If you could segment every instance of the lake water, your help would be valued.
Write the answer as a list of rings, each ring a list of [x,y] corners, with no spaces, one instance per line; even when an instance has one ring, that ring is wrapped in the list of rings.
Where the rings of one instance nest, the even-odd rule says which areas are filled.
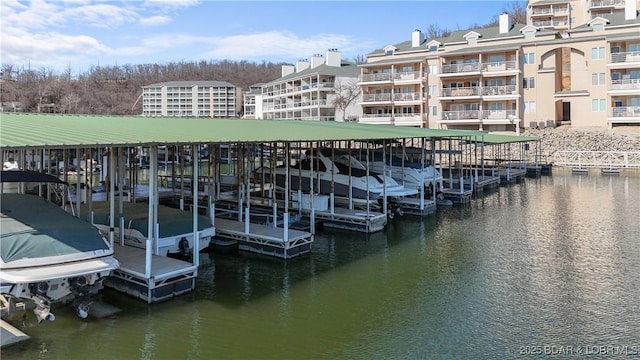
[[[500,359],[534,355],[556,355],[560,358],[578,358],[590,355],[607,357],[620,354],[640,356],[640,172],[610,177],[596,174],[576,175],[554,168],[554,175],[500,188],[473,199],[468,206],[440,209],[433,216],[396,218],[386,230],[372,235],[326,230],[317,235],[312,254],[289,262],[250,254],[217,253],[203,256],[196,291],[167,302],[149,306],[119,293],[105,291],[102,299],[123,309],[111,318],[80,320],[69,306],[56,309],[56,322],[37,325],[31,315],[23,330],[33,337],[30,341],[2,351],[2,359],[428,359],[433,358]]]

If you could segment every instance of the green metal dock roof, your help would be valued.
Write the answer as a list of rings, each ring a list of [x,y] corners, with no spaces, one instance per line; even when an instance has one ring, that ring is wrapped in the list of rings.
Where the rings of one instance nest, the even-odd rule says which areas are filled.
[[[4,150],[36,148],[59,148],[129,146],[171,144],[186,144],[271,142],[324,141],[414,138],[449,138],[472,137],[480,141],[488,134],[478,131],[434,129],[336,122],[288,120],[268,120],[154,117],[40,114],[16,114],[0,114],[0,147]],[[537,139],[530,139],[517,141],[532,141]]]
[[[170,144],[190,144],[252,142],[280,142],[348,140],[436,137],[482,137],[484,133],[477,131],[447,130],[401,127],[390,125],[370,125],[354,123],[288,120],[269,120],[150,117],[40,114],[1,114],[0,119],[0,147],[4,150],[27,148],[58,148],[128,146]]]

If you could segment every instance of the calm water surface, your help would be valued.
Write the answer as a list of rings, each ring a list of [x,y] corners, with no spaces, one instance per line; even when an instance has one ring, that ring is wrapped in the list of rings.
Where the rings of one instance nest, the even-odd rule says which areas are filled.
[[[150,306],[117,293],[106,291],[102,299],[124,310],[110,318],[79,320],[68,306],[57,310],[56,322],[37,325],[30,316],[23,330],[33,337],[30,341],[2,351],[2,359],[376,359],[481,358],[500,359],[564,351],[566,358],[579,358],[577,351],[601,352],[598,346],[610,346],[605,356],[621,350],[640,358],[640,174],[634,173],[614,177],[577,175],[555,170],[554,176],[533,179],[489,192],[473,200],[469,206],[440,209],[434,216],[397,218],[384,232],[371,235],[325,230],[316,237],[312,255],[286,262],[243,253],[203,255],[196,291],[165,303]]]

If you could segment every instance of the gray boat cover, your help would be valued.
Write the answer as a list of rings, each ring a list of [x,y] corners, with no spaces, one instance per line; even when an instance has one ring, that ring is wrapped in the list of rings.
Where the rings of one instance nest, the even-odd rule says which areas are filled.
[[[193,232],[193,216],[191,212],[184,211],[166,206],[158,205],[159,238],[165,238],[185,234],[189,234]],[[125,222],[125,228],[137,230],[144,236],[148,236],[148,219],[149,203],[133,203],[125,202],[123,206]],[[96,224],[109,225],[109,202],[97,202],[93,203],[94,221]],[[198,232],[213,226],[208,216],[198,215]],[[114,225],[119,226],[118,220],[116,220]],[[83,208],[86,215],[88,208]]]
[[[72,260],[96,258],[94,251],[101,250],[110,250],[108,245],[95,227],[83,220],[71,215],[58,206],[39,196],[24,194],[1,194],[0,203],[1,214],[0,221],[0,252],[2,260],[5,266],[15,260],[28,259],[36,259],[36,265],[48,265],[37,259],[65,255],[79,255]]]

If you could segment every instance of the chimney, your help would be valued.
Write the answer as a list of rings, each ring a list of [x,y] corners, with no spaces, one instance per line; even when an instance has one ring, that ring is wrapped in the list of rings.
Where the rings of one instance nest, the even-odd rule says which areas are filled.
[[[506,12],[503,12],[499,17],[499,33],[502,34],[508,33],[511,30],[512,26],[512,20],[510,15]]]
[[[296,64],[296,72],[300,72],[305,70],[309,68],[309,62],[305,59],[300,59],[302,60],[298,60]]]
[[[632,20],[636,19],[637,15],[637,5],[636,0],[626,0],[625,3],[625,20]]]
[[[422,33],[419,29],[417,29],[412,32],[412,46],[413,48],[418,47],[421,45],[424,40],[424,37]]]
[[[337,67],[341,67],[341,54],[337,49],[333,48],[334,49],[328,49],[326,53],[326,65],[328,66]]]
[[[295,72],[295,67],[292,65],[282,65],[282,77],[292,74]]]
[[[323,56],[320,54],[314,54],[311,58],[310,64],[312,69],[318,66],[323,64],[324,62]]]

